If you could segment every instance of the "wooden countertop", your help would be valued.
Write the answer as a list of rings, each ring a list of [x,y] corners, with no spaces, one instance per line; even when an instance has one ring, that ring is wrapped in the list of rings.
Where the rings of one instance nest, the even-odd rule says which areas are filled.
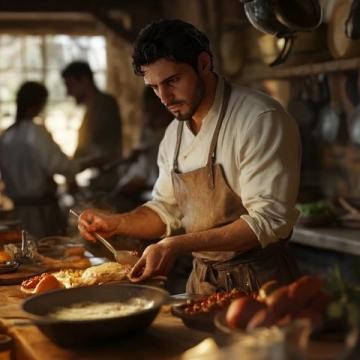
[[[360,255],[360,229],[349,229],[334,227],[308,228],[297,226],[294,230],[291,240],[292,242],[323,249],[333,250],[354,255]]]
[[[58,346],[47,338],[38,330],[36,326],[18,326],[5,323],[5,326],[10,326],[8,332],[16,341],[16,359],[32,359],[36,360],[55,359],[67,360],[68,359],[82,359],[86,360],[99,359],[104,360],[111,359],[128,360],[147,359],[151,360],[172,359],[176,359],[180,358],[181,354],[189,348],[196,345],[209,336],[209,333],[197,331],[185,328],[180,320],[168,314],[161,313],[146,332],[129,338],[120,339],[115,343],[108,343],[101,346],[87,347],[76,349],[66,349]]]
[[[213,334],[186,328],[180,319],[173,316],[167,311],[162,311],[145,333],[124,339],[120,339],[116,342],[108,343],[98,346],[67,349],[58,346],[41,333],[36,326],[30,324],[22,319],[26,315],[21,311],[21,306],[24,296],[20,291],[18,286],[0,286],[0,331],[8,333],[14,340],[14,348],[13,355],[16,360],[99,360],[145,360],[181,359],[183,352],[195,346],[208,337],[214,338]],[[344,350],[344,346],[341,342],[327,341],[310,341],[309,353],[316,355],[311,359],[324,360],[336,359]]]
[[[162,311],[145,333],[124,339],[120,339],[117,343],[110,343],[103,346],[77,349],[65,349],[58,346],[41,333],[35,325],[23,324],[25,319],[20,319],[25,316],[20,307],[25,296],[20,291],[18,286],[0,286],[0,327],[3,332],[8,332],[13,338],[15,342],[15,358],[21,360],[70,359],[82,359],[86,360],[99,359],[103,360],[112,359],[127,360],[148,359],[152,360],[171,359],[179,359],[184,351],[196,345],[211,335],[207,333],[190,329],[184,326],[181,320],[173,316],[167,311]]]

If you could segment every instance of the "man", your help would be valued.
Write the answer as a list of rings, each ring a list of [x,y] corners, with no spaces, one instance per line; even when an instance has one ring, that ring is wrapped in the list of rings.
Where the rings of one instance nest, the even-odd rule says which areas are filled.
[[[179,254],[193,253],[194,258],[193,269],[187,284],[187,292],[205,294],[234,287],[240,288],[247,292],[257,290],[262,283],[275,278],[281,283],[291,282],[297,275],[297,269],[286,248],[286,241],[290,236],[298,215],[295,205],[299,182],[300,153],[299,136],[295,122],[278,103],[264,94],[238,86],[231,85],[213,71],[212,55],[207,37],[192,25],[179,20],[162,20],[145,27],[138,36],[133,54],[133,64],[136,74],[142,75],[146,86],[150,86],[175,119],[169,126],[159,149],[158,162],[160,173],[153,190],[153,199],[131,212],[122,214],[104,214],[88,209],[81,214],[79,228],[85,239],[94,240],[95,230],[108,237],[117,234],[129,235],[146,239],[163,238],[158,242],[148,246],[130,274],[132,281],[137,282],[154,275],[166,274]],[[186,231],[182,234],[175,234],[182,228]]]
[[[85,105],[86,111],[78,135],[78,144],[74,156],[76,158],[84,156],[102,156],[105,162],[120,159],[122,150],[122,133],[121,120],[117,103],[114,97],[99,90],[96,85],[93,77],[93,73],[88,63],[80,61],[71,62],[62,72],[62,76],[67,90],[68,95],[74,97],[77,103]],[[97,190],[111,190],[117,181],[117,176],[116,171],[99,174],[98,180],[94,180],[91,187]]]

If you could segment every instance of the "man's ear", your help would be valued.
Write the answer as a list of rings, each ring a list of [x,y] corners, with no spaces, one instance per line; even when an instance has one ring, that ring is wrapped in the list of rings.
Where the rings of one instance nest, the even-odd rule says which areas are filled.
[[[207,52],[204,51],[200,53],[198,57],[198,72],[201,73],[208,72],[212,70],[212,60],[210,56]]]

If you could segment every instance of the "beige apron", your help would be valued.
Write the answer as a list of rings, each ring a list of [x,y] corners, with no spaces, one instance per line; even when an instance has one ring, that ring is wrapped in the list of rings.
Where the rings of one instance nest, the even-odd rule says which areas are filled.
[[[216,162],[216,149],[217,141],[222,122],[224,118],[231,93],[231,86],[225,81],[223,101],[218,120],[211,143],[206,166],[186,173],[180,173],[178,167],[178,158],[184,122],[179,121],[172,174],[172,180],[176,201],[183,216],[182,223],[187,233],[205,230],[231,223],[247,212],[243,205],[240,197],[231,189],[226,180],[222,165]],[[270,245],[263,249],[259,246],[243,253],[232,251],[220,251],[194,252],[193,269],[187,284],[187,293],[207,294],[217,291],[229,290],[233,288],[239,288],[247,292],[255,291],[265,282],[272,279],[276,279],[281,283],[289,283],[298,276],[295,260],[291,258],[286,247],[286,239]]]

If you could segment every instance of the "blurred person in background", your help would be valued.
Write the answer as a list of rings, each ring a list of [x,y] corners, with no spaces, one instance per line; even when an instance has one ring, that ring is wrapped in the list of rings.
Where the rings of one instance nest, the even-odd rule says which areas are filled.
[[[46,236],[64,234],[65,228],[65,220],[60,210],[57,195],[57,185],[53,179],[54,174],[64,175],[69,182],[74,182],[75,174],[81,171],[93,162],[91,159],[82,159],[72,160],[66,156],[54,141],[44,125],[34,123],[34,119],[41,113],[47,103],[48,91],[43,84],[31,80],[22,84],[17,92],[16,103],[17,107],[15,123],[4,131],[0,138],[0,169],[3,182],[4,181],[6,194],[11,198],[15,206],[15,216],[20,220],[22,228],[38,238]]]
[[[100,91],[95,82],[93,73],[88,63],[83,61],[74,61],[67,65],[62,72],[62,76],[67,90],[67,94],[73,97],[78,105],[84,105],[86,109],[78,134],[78,143],[74,154],[74,158],[78,158],[84,156],[92,156],[103,157],[103,164],[121,159],[122,153],[122,125],[118,105],[116,99],[111,95]],[[116,168],[106,171],[100,171],[97,176],[91,179],[89,187],[92,192],[106,192],[113,189],[117,181],[117,177]]]
[[[119,180],[109,197],[115,198],[115,205],[118,211],[123,211],[128,210],[140,204],[146,199],[154,185],[159,173],[157,162],[158,149],[167,127],[172,118],[172,116],[159,101],[152,89],[146,87],[143,92],[142,105],[142,117],[143,121],[139,145],[134,151],[126,163],[119,167]]]

